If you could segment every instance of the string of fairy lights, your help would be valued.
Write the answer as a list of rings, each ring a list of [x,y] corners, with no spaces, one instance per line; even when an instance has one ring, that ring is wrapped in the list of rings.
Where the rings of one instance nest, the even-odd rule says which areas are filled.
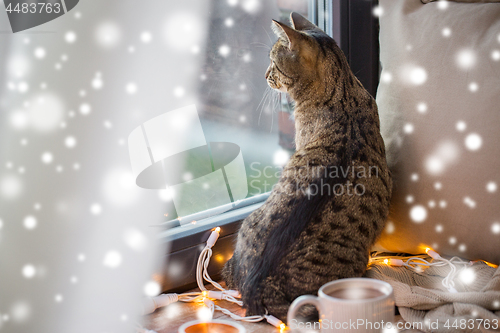
[[[216,304],[215,301],[222,300],[234,303],[240,306],[243,306],[240,293],[235,290],[227,290],[218,283],[212,279],[208,273],[208,268],[212,254],[212,248],[219,238],[221,229],[217,227],[211,233],[205,245],[198,258],[196,273],[197,284],[200,291],[180,294],[173,293],[165,294],[147,298],[144,304],[143,314],[153,313],[156,309],[164,307],[176,302],[194,302],[204,306],[210,311],[212,318],[215,311],[219,311],[235,320],[249,322],[258,322],[265,320],[270,324],[278,328],[281,333],[287,329],[286,325],[280,320],[273,316],[268,314],[252,316],[240,316]],[[442,286],[452,293],[457,293],[454,280],[468,267],[475,263],[475,261],[465,261],[458,257],[453,257],[449,259],[444,258],[436,252],[430,248],[425,249],[426,254],[411,256],[390,256],[374,254],[370,257],[369,266],[378,265],[386,265],[396,267],[404,267],[421,274],[425,268],[432,267],[441,267],[448,266],[450,270],[447,275],[442,281]],[[147,330],[137,323],[137,331],[140,333],[157,333],[152,330]],[[209,283],[217,290],[208,290],[205,286],[204,281]],[[486,262],[489,266],[496,267],[496,265]]]
[[[242,298],[239,292],[235,290],[227,290],[211,278],[208,272],[208,267],[212,253],[212,248],[219,238],[221,229],[217,226],[211,233],[204,248],[199,255],[196,272],[196,278],[198,287],[201,292],[195,292],[180,294],[171,293],[147,298],[144,307],[144,314],[148,314],[153,312],[158,308],[167,306],[178,301],[185,302],[194,302],[202,304],[210,310],[212,317],[216,310],[225,314],[235,320],[249,322],[258,322],[265,320],[270,324],[278,328],[282,332],[286,329],[286,325],[279,319],[269,314],[250,316],[240,316],[216,304],[213,300],[223,300],[234,303],[243,307],[243,302],[237,299]],[[145,329],[138,325],[137,330],[140,333],[155,333],[157,332]],[[216,290],[209,290],[204,286],[204,281],[210,283]]]

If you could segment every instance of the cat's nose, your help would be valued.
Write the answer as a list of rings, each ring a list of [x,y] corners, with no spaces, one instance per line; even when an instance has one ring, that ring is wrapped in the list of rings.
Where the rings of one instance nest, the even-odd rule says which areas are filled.
[[[269,67],[266,72],[265,75],[266,81],[269,76],[271,70],[270,67]]]

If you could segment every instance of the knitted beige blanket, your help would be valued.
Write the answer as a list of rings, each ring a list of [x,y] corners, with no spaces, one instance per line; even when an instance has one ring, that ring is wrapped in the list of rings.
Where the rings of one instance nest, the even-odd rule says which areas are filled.
[[[495,269],[482,262],[477,262],[468,267],[467,275],[454,278],[456,293],[452,293],[442,286],[442,280],[449,272],[450,268],[446,266],[438,267],[429,267],[420,274],[404,267],[393,267],[385,265],[375,265],[368,270],[366,276],[388,282],[394,289],[395,302],[403,319],[408,323],[420,323],[421,327],[414,324],[414,328],[427,332],[447,333],[456,332],[500,332],[500,268]]]

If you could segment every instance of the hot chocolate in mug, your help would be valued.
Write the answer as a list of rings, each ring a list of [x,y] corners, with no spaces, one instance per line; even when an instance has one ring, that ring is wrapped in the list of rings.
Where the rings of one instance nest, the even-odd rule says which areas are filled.
[[[318,309],[320,321],[315,323],[309,323],[310,328],[321,328],[321,332],[366,333],[378,333],[392,326],[395,311],[393,289],[391,285],[383,281],[367,278],[348,278],[330,282],[322,286],[318,292],[318,296],[307,295],[298,297],[291,305],[288,312],[288,326],[293,330],[299,331],[306,328],[305,324],[296,319],[296,313],[300,307],[307,304],[313,305]]]

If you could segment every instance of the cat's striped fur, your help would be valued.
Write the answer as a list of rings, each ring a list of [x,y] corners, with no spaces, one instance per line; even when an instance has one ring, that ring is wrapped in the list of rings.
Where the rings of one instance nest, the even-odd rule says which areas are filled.
[[[284,168],[280,180],[265,203],[244,220],[238,235],[235,253],[222,272],[229,287],[239,290],[248,314],[271,314],[285,320],[289,305],[297,297],[304,294],[316,294],[320,286],[334,279],[361,276],[365,271],[368,261],[369,250],[381,232],[388,214],[392,183],[386,163],[384,144],[379,129],[379,121],[376,103],[351,71],[344,55],[333,39],[300,15],[293,12],[291,16],[292,28],[273,20],[273,28],[279,38],[270,53],[271,63],[265,77],[272,88],[286,92],[295,100],[296,151]],[[349,184],[358,187],[354,195],[347,194]],[[342,186],[345,194],[339,194]]]

